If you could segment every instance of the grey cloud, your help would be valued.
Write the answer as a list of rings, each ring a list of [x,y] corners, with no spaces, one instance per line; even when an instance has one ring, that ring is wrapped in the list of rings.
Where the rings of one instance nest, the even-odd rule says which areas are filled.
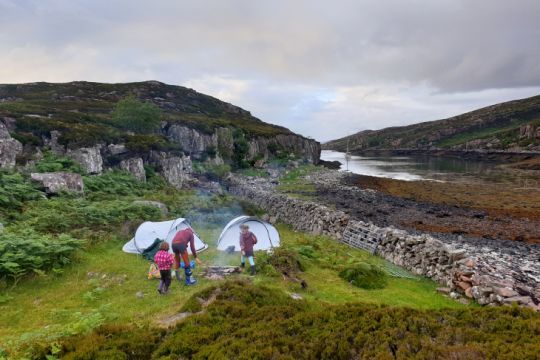
[[[284,125],[296,131],[325,140],[365,128],[377,128],[445,117],[492,103],[534,94],[540,86],[540,24],[537,18],[540,13],[540,3],[536,0],[385,0],[343,0],[332,2],[320,0],[270,1],[233,0],[193,1],[166,0],[151,2],[140,0],[48,0],[0,0],[0,82],[53,81],[87,80],[113,82],[155,79],[174,84],[192,84],[198,90],[217,96],[230,97],[230,101],[246,108],[264,120]]]
[[[76,42],[80,46],[111,48],[136,48],[150,56],[159,57],[163,55],[176,60],[189,57],[199,64],[193,71],[211,71],[220,66],[237,76],[250,72],[280,80],[331,86],[364,84],[374,81],[426,82],[441,91],[462,91],[501,87],[531,86],[540,84],[539,47],[540,29],[537,19],[540,9],[540,1],[477,0],[429,1],[396,0],[380,1],[282,1],[264,2],[244,0],[202,2],[182,1],[157,1],[150,6],[147,1],[91,1],[75,2],[58,0],[49,2],[4,0],[0,5],[5,11],[0,16],[2,33],[11,32],[12,44],[32,44],[59,47]]]

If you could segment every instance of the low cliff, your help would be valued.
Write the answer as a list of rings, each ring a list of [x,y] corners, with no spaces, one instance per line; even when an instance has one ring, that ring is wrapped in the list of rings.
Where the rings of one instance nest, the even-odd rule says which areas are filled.
[[[120,84],[108,84],[85,82],[74,82],[62,84],[40,83],[0,85],[0,168],[10,168],[30,165],[40,160],[44,151],[51,151],[59,156],[67,156],[80,163],[88,174],[98,174],[107,168],[120,168],[128,171],[141,180],[145,180],[145,167],[152,167],[174,185],[181,186],[190,174],[193,160],[219,165],[227,163],[246,166],[276,158],[298,158],[317,164],[320,154],[320,144],[282,127],[266,123],[254,117],[246,110],[187,88],[169,85],[154,81]],[[115,123],[112,114],[117,102],[129,96],[159,106],[161,125],[154,133],[133,133]]]

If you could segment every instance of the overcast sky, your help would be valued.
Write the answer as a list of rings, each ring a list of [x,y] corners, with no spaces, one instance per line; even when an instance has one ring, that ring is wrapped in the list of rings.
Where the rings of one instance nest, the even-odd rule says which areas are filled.
[[[285,126],[296,132],[324,141],[344,136],[365,129],[375,129],[443,118],[495,103],[540,94],[540,0],[335,0],[273,0],[143,1],[87,0],[0,0],[0,83],[14,83],[39,81],[62,82],[77,80],[108,82],[129,82],[155,79],[170,84],[187,86],[242,107],[265,121]]]

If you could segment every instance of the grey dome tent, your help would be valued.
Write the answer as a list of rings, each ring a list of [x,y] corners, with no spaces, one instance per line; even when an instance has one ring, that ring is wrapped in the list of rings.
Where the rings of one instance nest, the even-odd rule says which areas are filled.
[[[184,218],[176,218],[178,219],[160,222],[145,222],[139,226],[133,239],[132,239],[123,246],[122,250],[127,253],[142,254],[150,258],[154,257],[150,254],[157,252],[157,245],[163,241],[167,241],[170,245],[176,233],[180,230],[191,227],[187,220]],[[209,247],[204,243],[196,233],[194,233],[195,241],[195,247],[197,252],[203,251]],[[191,252],[189,246],[187,251]],[[172,254],[172,249],[169,250]]]
[[[240,251],[239,245],[240,225],[244,224],[248,225],[251,232],[254,233],[258,241],[254,248],[255,251],[260,250],[268,250],[280,246],[280,237],[276,228],[269,223],[254,217],[246,216],[240,216],[230,221],[224,228],[218,240],[217,245],[218,250],[224,251],[233,246],[234,246],[235,251]]]

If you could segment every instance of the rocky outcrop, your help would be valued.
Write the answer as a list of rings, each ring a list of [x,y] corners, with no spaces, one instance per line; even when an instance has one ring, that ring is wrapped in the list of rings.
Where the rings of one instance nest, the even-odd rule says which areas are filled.
[[[313,140],[294,135],[287,135],[281,134],[274,137],[259,137],[249,142],[248,160],[252,160],[262,155],[266,159],[271,157],[270,148],[275,147],[283,150],[293,155],[307,160],[312,163],[317,164],[320,158],[321,147],[319,143]]]
[[[172,185],[178,188],[181,188],[192,179],[192,163],[189,156],[171,156],[164,152],[151,151],[149,158],[149,162],[154,165],[164,178]]]
[[[73,173],[63,172],[54,172],[50,173],[31,173],[31,178],[32,180],[40,183],[45,190],[47,194],[57,194],[63,191],[68,191],[82,193],[84,190],[84,184],[81,175]]]
[[[231,128],[217,128],[213,134],[205,134],[194,129],[179,125],[173,123],[166,131],[166,136],[173,141],[182,145],[182,149],[195,159],[199,159],[210,149],[214,152],[221,158],[230,158],[234,150],[234,140]],[[318,163],[320,156],[320,144],[312,139],[307,139],[297,135],[291,134],[281,134],[271,137],[257,137],[248,141],[249,147],[246,160],[253,160],[259,157],[267,159],[273,155],[269,149],[273,147],[282,150],[313,163]]]
[[[45,146],[48,146],[54,154],[61,156],[65,154],[66,150],[65,146],[59,144],[59,138],[61,134],[59,131],[54,130],[50,132],[50,136],[49,138],[45,137],[43,138]]]
[[[119,165],[120,169],[121,169],[130,173],[138,180],[144,182],[146,181],[146,173],[144,167],[143,159],[139,157],[137,158],[131,158],[121,161]]]
[[[23,147],[21,143],[17,140],[12,138],[6,126],[3,121],[0,121],[0,168],[10,169],[14,167],[16,163],[16,159],[19,154],[23,152]]]
[[[170,126],[166,132],[166,136],[170,139],[182,145],[182,149],[196,159],[201,157],[207,149],[212,148],[217,152],[218,141],[218,137],[217,133],[210,135],[202,133],[194,129],[175,124]]]
[[[83,169],[89,174],[100,174],[103,169],[103,160],[100,152],[101,146],[97,145],[89,148],[81,148],[73,150],[68,150],[67,155],[82,165]]]
[[[371,223],[352,218],[343,212],[309,201],[291,198],[283,194],[276,193],[272,182],[265,179],[234,177],[229,178],[229,190],[232,194],[254,203],[265,210],[274,221],[281,221],[292,225],[294,229],[319,234],[324,234],[352,246],[373,251],[394,264],[401,266],[415,274],[428,277],[447,287],[451,296],[472,299],[483,305],[499,305],[515,303],[539,310],[540,292],[540,249],[532,245],[519,244],[506,249],[490,246],[436,238],[426,234],[419,235],[391,227],[380,227]]]

